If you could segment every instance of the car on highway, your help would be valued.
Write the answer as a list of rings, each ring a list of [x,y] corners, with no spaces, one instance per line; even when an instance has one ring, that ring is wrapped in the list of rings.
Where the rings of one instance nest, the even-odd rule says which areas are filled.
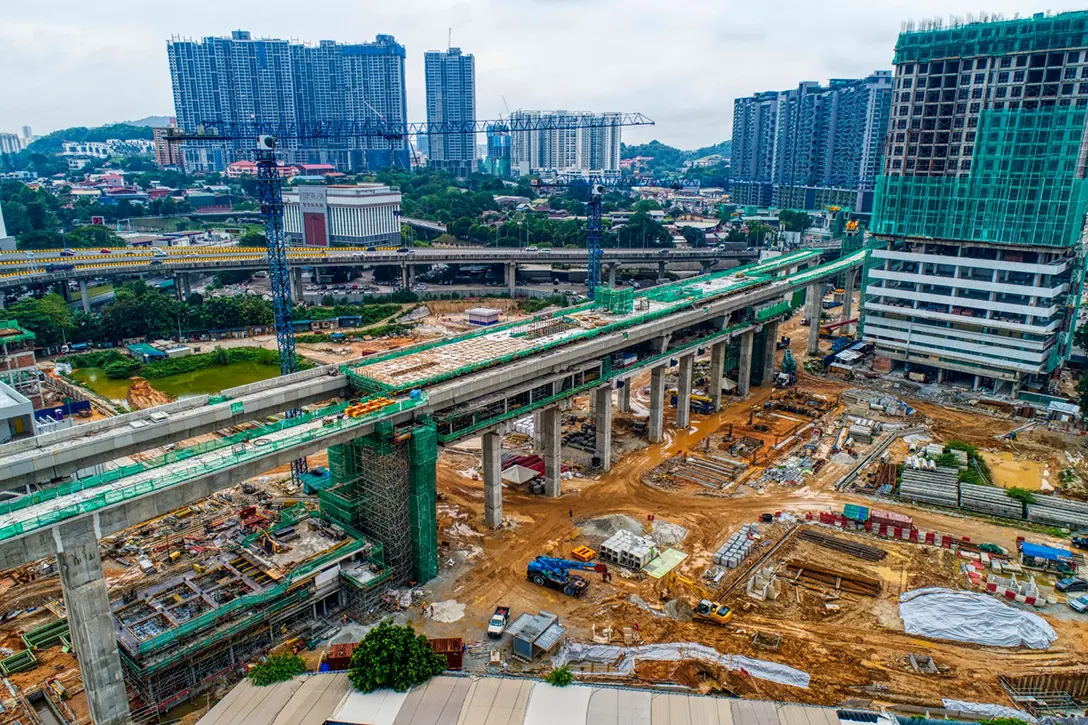
[[[73,250],[65,248],[60,251],[60,256],[65,257],[72,257],[77,255]]]
[[[407,247],[402,247],[398,248],[397,253],[402,254],[406,254],[410,252],[411,250]]]
[[[377,251],[375,246],[370,246],[366,248],[367,253],[368,252],[373,252]]]
[[[1055,586],[1056,591],[1066,593],[1071,593],[1088,591],[1088,581],[1078,577],[1067,577],[1058,581]]]
[[[153,259],[148,263],[151,265],[161,265],[162,261],[158,259]]]
[[[544,248],[540,250],[541,255],[542,254],[550,254],[552,250],[550,249],[552,248]]]
[[[113,254],[112,250],[111,250],[103,248],[99,250],[100,255],[101,254]]]
[[[527,252],[536,252],[541,251],[535,246],[530,246],[525,248],[526,253]]]
[[[1083,613],[1088,612],[1088,595],[1081,595],[1083,596],[1067,599],[1067,605],[1076,612]]]

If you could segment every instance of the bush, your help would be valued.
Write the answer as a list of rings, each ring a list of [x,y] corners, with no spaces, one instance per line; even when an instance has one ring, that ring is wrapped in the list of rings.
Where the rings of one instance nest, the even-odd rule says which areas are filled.
[[[130,358],[124,358],[106,363],[102,368],[108,378],[115,379],[125,379],[131,377],[140,369],[141,365],[138,361]]]
[[[236,362],[256,362],[260,364],[278,365],[278,353],[262,348],[218,348],[212,352],[154,361],[143,367],[143,376],[149,379],[158,379],[182,373],[192,372],[214,366],[223,366]]]
[[[401,692],[425,682],[446,669],[446,658],[432,651],[425,635],[416,635],[411,626],[398,626],[385,621],[367,633],[352,657],[349,666],[349,679],[355,688],[365,692],[388,688]]]
[[[114,349],[102,350],[69,355],[58,359],[59,362],[63,362],[71,365],[73,369],[78,368],[98,367],[103,368],[110,362],[130,360],[130,358],[119,351]]]
[[[936,458],[935,461],[938,466],[945,467],[958,468],[959,464],[954,453],[944,453]]]
[[[248,676],[255,686],[264,686],[288,680],[307,671],[306,664],[299,655],[289,654],[282,654],[278,655],[270,655],[265,662],[257,664],[250,669]]]
[[[550,684],[557,687],[564,687],[573,683],[574,677],[572,672],[568,666],[564,665],[553,669],[546,675],[545,680]]]
[[[1025,504],[1030,504],[1035,503],[1036,499],[1034,494],[1032,491],[1018,487],[1011,487],[1006,490],[1006,494],[1009,498]]]

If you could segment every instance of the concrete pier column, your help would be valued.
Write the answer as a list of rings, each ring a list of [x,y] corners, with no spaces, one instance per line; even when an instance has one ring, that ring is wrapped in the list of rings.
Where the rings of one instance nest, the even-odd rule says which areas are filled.
[[[823,288],[823,283],[816,283],[809,286],[807,291],[808,313],[808,317],[810,324],[809,329],[807,353],[811,356],[816,355],[819,351],[819,331],[821,319]]]
[[[509,262],[506,266],[506,280],[509,294],[512,298],[516,296],[516,282],[517,262]]]
[[[416,265],[412,264],[407,264],[408,286],[410,287],[415,287],[416,269]]]
[[[658,274],[657,279],[665,279],[665,261],[658,261]]]
[[[853,296],[858,272],[855,268],[846,272],[845,277],[844,293],[842,311],[840,320],[843,322],[852,319],[852,312]],[[842,328],[842,334],[848,335],[853,325],[847,325]]]
[[[561,493],[561,446],[562,442],[560,409],[556,406],[542,409],[542,455],[545,463],[544,486],[544,495],[550,497],[559,497]]]
[[[709,382],[708,394],[712,401],[714,411],[721,411],[722,393],[727,340],[721,340],[711,345],[710,367],[708,372]]]
[[[91,309],[87,281],[84,279],[79,279],[79,288],[83,312],[90,315]]]
[[[301,304],[304,300],[304,280],[302,268],[295,268],[290,270],[291,288],[291,296],[293,301]]]
[[[778,339],[779,322],[775,321],[765,325],[766,339],[763,362],[762,386],[772,386],[774,381],[775,373],[775,357]]]
[[[608,266],[608,285],[615,286],[616,282],[616,278],[618,263],[614,262]]]
[[[404,290],[409,288],[409,269],[407,264],[402,262],[401,265],[401,283]]]
[[[595,400],[595,452],[601,461],[600,470],[607,472],[611,467],[612,419],[612,389],[610,384],[596,389],[592,396]]]
[[[0,290],[0,310],[4,310],[6,303],[6,293],[4,290]]]
[[[754,333],[753,329],[746,332],[742,333],[740,340],[740,348],[738,372],[737,391],[740,397],[746,396],[750,390],[750,385],[753,353]]]
[[[623,381],[623,385],[618,392],[618,407],[621,413],[631,413],[631,393],[632,379]]]
[[[690,407],[692,383],[692,372],[694,357],[694,353],[689,353],[679,358],[676,415],[676,427],[681,430],[686,429],[690,422]]]
[[[71,634],[71,640],[77,653],[92,722],[98,725],[118,725],[129,722],[129,709],[116,637],[109,606],[109,600],[95,528],[97,516],[60,525],[55,533],[59,539],[57,561]]]
[[[71,301],[71,291],[68,282],[64,280],[58,282],[55,288],[59,291],[65,302],[70,303]]]
[[[661,365],[652,369],[651,374],[649,409],[648,435],[650,443],[660,443],[663,439],[663,430],[665,398],[665,366]]]
[[[488,431],[482,435],[483,449],[484,510],[484,518],[486,526],[493,529],[499,527],[502,521],[501,435],[497,431]]]
[[[174,288],[175,296],[178,301],[185,301],[185,296],[181,272],[176,272],[174,275]]]

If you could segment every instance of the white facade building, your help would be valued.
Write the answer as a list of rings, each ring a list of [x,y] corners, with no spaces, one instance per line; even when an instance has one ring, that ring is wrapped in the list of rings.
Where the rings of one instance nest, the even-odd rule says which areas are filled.
[[[579,111],[519,111],[512,113],[510,117],[513,124],[526,120],[544,120],[550,117],[573,116],[598,118],[603,125],[597,127],[570,129],[547,129],[528,131],[511,131],[512,141],[511,166],[520,176],[539,171],[568,172],[592,171],[597,172],[619,172],[621,134],[622,128],[619,124],[621,113],[592,114]],[[617,125],[607,125],[613,118]]]
[[[382,184],[368,183],[355,185],[320,185],[302,184],[283,189],[284,229],[292,243],[308,246],[351,246],[400,245],[400,212],[401,194],[399,190]]]

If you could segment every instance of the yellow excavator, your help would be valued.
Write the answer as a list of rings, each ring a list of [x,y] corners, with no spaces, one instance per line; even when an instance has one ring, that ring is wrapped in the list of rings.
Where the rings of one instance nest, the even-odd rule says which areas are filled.
[[[674,572],[670,572],[662,581],[663,588],[662,593],[666,594],[683,586],[698,594],[701,598],[693,607],[694,619],[711,623],[721,626],[728,624],[732,620],[733,612],[729,607],[719,602],[713,601],[713,595],[702,586],[690,579]]]

